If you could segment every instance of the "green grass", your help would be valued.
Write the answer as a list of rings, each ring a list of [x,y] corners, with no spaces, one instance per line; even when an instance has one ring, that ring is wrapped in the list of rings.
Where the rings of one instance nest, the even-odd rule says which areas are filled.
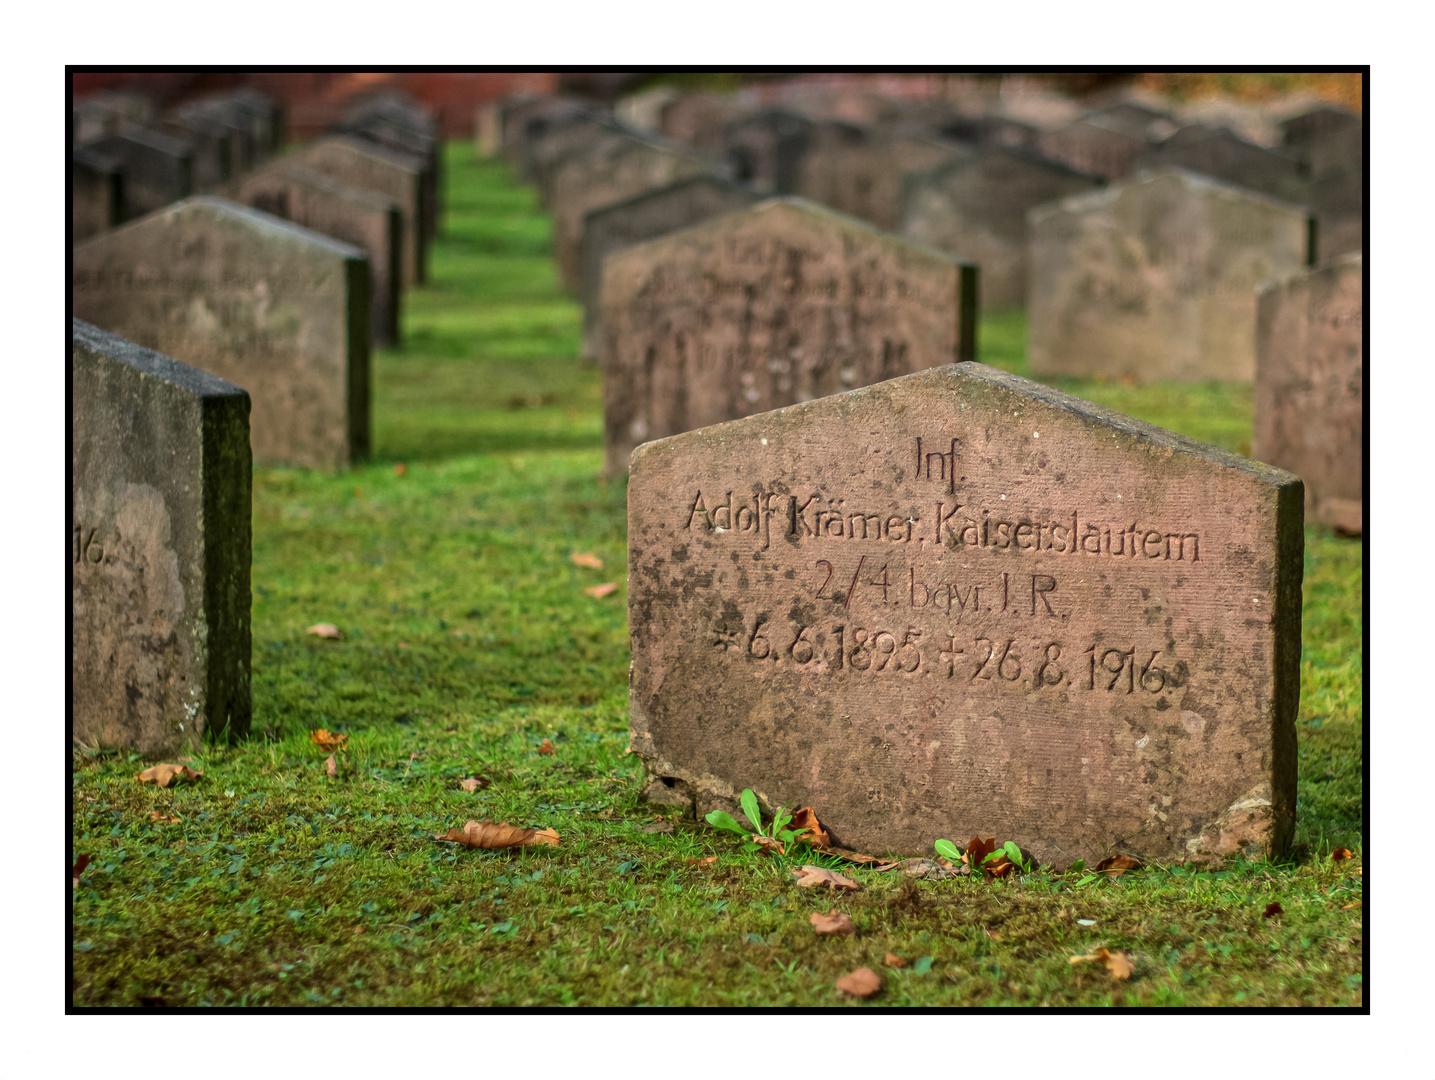
[[[736,838],[687,820],[651,834],[657,810],[638,801],[639,766],[626,751],[625,491],[601,478],[601,379],[578,359],[580,310],[558,292],[547,250],[548,222],[502,169],[450,145],[451,210],[433,259],[433,285],[408,295],[406,348],[376,357],[376,462],[338,477],[291,469],[257,469],[254,487],[254,731],[242,745],[206,751],[200,784],[161,791],[133,780],[144,763],[124,754],[76,754],[71,843],[94,860],[73,894],[73,1000],[76,1005],[759,1005],[1356,1006],[1363,996],[1362,820],[1361,543],[1307,532],[1297,852],[1288,865],[1233,860],[1215,868],[1160,867],[1082,885],[1080,875],[927,882],[845,867],[864,891],[834,897],[796,888],[783,861],[744,851]],[[1250,389],[1072,383],[1062,388],[1235,450],[1250,431]],[[473,817],[558,829],[562,845],[491,853],[440,844],[431,837]],[[981,328],[984,359],[1020,372],[1024,331],[1020,315],[996,314]],[[1131,954],[1137,970],[1127,983],[1067,958],[1104,946]],[[884,990],[868,1002],[843,1001],[834,981],[861,964],[882,972]],[[331,779],[306,733],[318,728],[349,733],[341,775]],[[853,916],[855,938],[817,938],[807,915],[837,907]],[[335,622],[347,636],[335,642],[304,633],[315,622]],[[881,966],[887,951],[920,962],[901,971]],[[575,566],[573,552],[597,553],[603,570]],[[610,580],[621,587],[600,600],[582,590]],[[469,795],[458,780],[485,775],[488,788]],[[1348,863],[1328,859],[1338,844],[1358,852]]]

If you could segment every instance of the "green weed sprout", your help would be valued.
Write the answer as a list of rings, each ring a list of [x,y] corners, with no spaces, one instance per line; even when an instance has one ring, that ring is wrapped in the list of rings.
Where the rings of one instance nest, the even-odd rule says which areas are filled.
[[[754,835],[778,840],[785,845],[793,842],[799,834],[796,830],[788,830],[783,827],[794,818],[785,808],[780,807],[775,811],[773,820],[764,831],[760,809],[756,796],[751,789],[744,789],[739,799],[744,815],[752,828],[744,828],[729,814],[720,810],[709,813],[705,819],[711,825],[737,834],[746,839]]]
[[[982,866],[1004,856],[1023,874],[1033,873],[1036,868],[1035,864],[1023,856],[1019,847],[1015,842],[1008,840],[1000,847],[986,855],[981,862]],[[936,853],[954,863],[963,860],[963,853],[948,839],[938,839],[933,842]],[[970,868],[974,873],[980,866],[974,866]]]

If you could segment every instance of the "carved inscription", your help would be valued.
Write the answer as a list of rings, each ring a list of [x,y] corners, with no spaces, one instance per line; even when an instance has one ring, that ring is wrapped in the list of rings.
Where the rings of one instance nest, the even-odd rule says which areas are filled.
[[[98,529],[77,523],[73,526],[71,548],[74,564],[78,566],[101,564],[105,556],[105,548],[98,538]]]

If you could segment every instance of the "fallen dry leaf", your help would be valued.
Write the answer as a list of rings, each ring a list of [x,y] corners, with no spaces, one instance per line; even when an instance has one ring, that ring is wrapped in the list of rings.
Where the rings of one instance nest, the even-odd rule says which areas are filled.
[[[984,935],[990,940],[1000,942],[1003,936],[999,933],[994,933],[983,928]]]
[[[814,848],[818,853],[830,856],[857,865],[869,865],[878,870],[885,870],[890,869],[900,864],[899,862],[884,860],[866,853],[836,849],[825,846]]]
[[[408,642],[402,641],[397,642],[397,648],[405,650],[410,649],[411,647]]]
[[[550,756],[556,755],[556,749],[548,738],[544,738],[537,751],[540,754]]]
[[[1127,955],[1118,951],[1114,952],[1105,948],[1101,948],[1092,953],[1069,957],[1069,963],[1073,965],[1083,962],[1099,962],[1104,965],[1113,978],[1121,980],[1128,979],[1134,972],[1134,966]]]
[[[906,959],[891,952],[887,952],[884,957],[884,965],[889,967],[898,969],[906,967],[908,963]]]
[[[90,861],[90,855],[81,853],[77,858],[72,870],[72,888],[77,887],[82,876]]]
[[[325,764],[327,775],[331,777],[337,777],[338,771],[336,759],[334,755],[330,755],[326,760]]]
[[[137,781],[143,783],[153,782],[162,788],[167,787],[172,783],[176,783],[184,781],[197,782],[202,775],[202,771],[194,771],[185,766],[176,764],[159,764],[145,770],[136,776]]]
[[[690,858],[685,858],[684,862],[689,865],[696,867],[707,866],[716,862],[719,856],[713,855],[713,856]]]
[[[150,820],[160,823],[179,823],[182,819],[177,816],[167,815],[160,811],[152,811],[149,815]]]
[[[1284,914],[1282,906],[1277,902],[1272,902],[1265,907],[1263,915],[1266,919],[1271,917]]]
[[[674,825],[670,822],[656,822],[644,827],[642,831],[646,834],[653,834],[672,833],[674,830]]]
[[[805,888],[825,886],[837,889],[861,890],[860,884],[836,872],[818,866],[804,865],[801,869],[791,871],[797,879],[797,886]]]
[[[1345,911],[1354,909],[1362,906],[1362,900],[1358,900],[1343,906],[1339,910]]]
[[[1097,863],[1093,869],[1097,872],[1105,872],[1111,877],[1119,876],[1127,870],[1138,869],[1143,865],[1138,859],[1125,855],[1114,855],[1106,858]]]
[[[830,836],[820,823],[815,813],[810,806],[804,806],[795,813],[789,826],[797,835],[794,840],[801,840],[818,849],[826,848],[830,843]]]
[[[1353,855],[1351,851],[1344,847],[1338,847],[1331,852],[1331,859],[1335,861],[1339,861],[1351,859]]]
[[[332,734],[325,729],[318,729],[309,733],[309,737],[312,743],[321,750],[328,753],[334,753],[344,749],[348,738],[348,734]]]
[[[590,552],[574,553],[570,557],[574,564],[595,569],[600,569],[604,566],[602,560],[594,554]]]
[[[750,839],[752,843],[770,852],[775,851],[780,855],[785,855],[785,850],[782,842],[774,838],[753,834]]]
[[[459,781],[459,785],[462,790],[471,793],[489,787],[491,782],[488,777],[469,777]]]
[[[394,472],[396,476],[404,476],[408,471],[405,463],[397,463],[394,467]]]
[[[608,595],[615,591],[618,587],[616,583],[611,582],[585,588],[584,591],[589,596],[599,599]]]
[[[973,872],[981,868],[984,859],[995,850],[995,838],[989,838],[984,841],[978,836],[972,839],[963,854],[963,860]]]
[[[989,876],[995,878],[1003,878],[1011,874],[1016,866],[1004,855],[992,862],[984,865],[983,870]]]
[[[837,989],[856,996],[865,997],[870,996],[881,989],[881,979],[873,970],[867,967],[861,967],[840,978],[836,984]]]
[[[953,868],[941,865],[936,861],[924,858],[912,858],[893,864],[900,867],[903,875],[922,879],[941,880],[954,876],[971,873],[967,867]],[[879,866],[875,869],[882,870],[888,867]]]
[[[343,639],[344,635],[334,624],[324,623],[320,623],[307,628],[306,633],[315,635],[323,638],[336,639]]]
[[[809,921],[818,935],[835,934],[850,936],[855,932],[855,927],[850,916],[839,912],[835,908],[825,915],[815,912],[810,915]]]
[[[445,834],[435,834],[434,839],[456,842],[472,848],[495,849],[536,845],[559,845],[560,835],[550,828],[542,830],[516,827],[505,822],[477,821],[469,820],[462,829],[452,828]]]

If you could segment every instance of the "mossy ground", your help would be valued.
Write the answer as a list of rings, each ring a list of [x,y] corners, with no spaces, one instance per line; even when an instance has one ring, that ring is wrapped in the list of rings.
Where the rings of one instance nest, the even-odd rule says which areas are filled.
[[[601,377],[578,359],[581,311],[556,288],[545,217],[499,165],[476,161],[468,144],[449,145],[449,213],[433,258],[432,285],[406,296],[406,347],[375,358],[375,462],[342,475],[258,468],[254,481],[253,654],[255,724],[249,741],[205,753],[200,784],[166,791],[134,782],[142,763],[124,754],[76,754],[71,843],[93,861],[72,896],[73,1004],[96,1005],[680,1005],[1357,1006],[1363,1003],[1362,543],[1307,531],[1297,848],[1290,864],[1233,861],[1214,869],[1160,867],[1082,885],[1077,875],[929,882],[846,868],[864,891],[835,897],[796,888],[784,862],[744,850],[736,838],[687,820],[654,834],[655,809],[638,801],[638,763],[626,753],[625,490],[601,478]],[[1247,452],[1252,415],[1249,387],[1126,386],[1071,379],[1060,388],[1229,449]],[[435,842],[432,834],[483,817],[558,829],[562,845],[484,853]],[[1022,372],[1024,321],[998,312],[980,328],[984,361]],[[883,972],[884,989],[865,1003],[843,999],[834,981],[861,964]],[[1103,946],[1131,954],[1136,972],[1128,982],[1067,958]],[[854,917],[854,938],[816,938],[807,915],[837,906]],[[334,779],[306,733],[320,727],[350,735]],[[327,641],[304,631],[319,621],[339,625],[346,637]],[[604,569],[575,566],[573,552],[596,553]],[[619,589],[597,600],[582,590],[612,580]],[[902,971],[881,966],[887,951],[914,962]],[[469,795],[458,780],[487,776],[488,788]],[[1355,860],[1332,862],[1334,846],[1355,850]]]

